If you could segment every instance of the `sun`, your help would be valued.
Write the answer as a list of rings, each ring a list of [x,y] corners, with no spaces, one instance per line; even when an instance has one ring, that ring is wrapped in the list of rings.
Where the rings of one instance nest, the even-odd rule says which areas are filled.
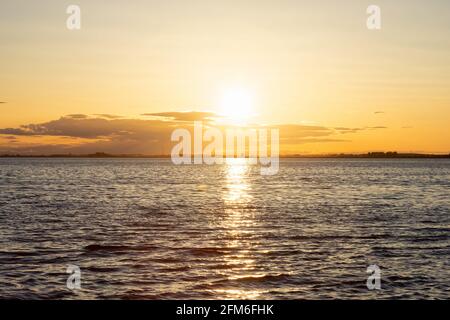
[[[253,111],[254,105],[254,98],[252,93],[248,90],[244,88],[238,87],[233,88],[229,88],[223,91],[220,97],[219,103],[220,113],[225,117],[232,121],[244,121],[250,117]]]

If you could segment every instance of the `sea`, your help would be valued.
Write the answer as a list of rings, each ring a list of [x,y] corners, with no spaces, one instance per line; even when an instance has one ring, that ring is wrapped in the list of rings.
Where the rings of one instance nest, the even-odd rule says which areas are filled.
[[[0,298],[5,299],[349,299],[450,299],[450,159],[281,159],[278,175],[262,176],[258,167],[243,159],[233,159],[221,165],[175,165],[168,159],[140,159],[118,158],[93,159],[75,158],[0,158]]]

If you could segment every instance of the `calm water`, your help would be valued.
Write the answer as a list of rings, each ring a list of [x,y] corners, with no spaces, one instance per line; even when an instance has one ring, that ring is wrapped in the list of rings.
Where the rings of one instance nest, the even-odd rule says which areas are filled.
[[[246,298],[275,299],[348,298],[450,298],[450,161],[445,159],[429,160],[344,160],[316,159],[282,160],[278,176],[259,176],[259,169],[241,161],[221,166],[174,166],[167,160],[131,159],[0,159],[0,298],[60,299],[87,298],[125,299]],[[74,293],[66,288],[67,264],[79,265],[82,275],[82,290]],[[382,291],[369,291],[366,286],[366,267],[377,264],[382,270]]]

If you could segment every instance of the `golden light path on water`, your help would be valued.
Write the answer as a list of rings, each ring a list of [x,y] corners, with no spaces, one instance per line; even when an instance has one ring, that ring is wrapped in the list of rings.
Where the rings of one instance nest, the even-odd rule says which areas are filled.
[[[255,261],[252,257],[251,252],[244,244],[252,233],[256,224],[254,211],[248,209],[252,202],[251,188],[252,188],[249,177],[251,169],[248,159],[244,158],[227,158],[224,166],[225,174],[223,199],[225,206],[225,213],[224,218],[221,224],[223,228],[227,233],[227,243],[225,244],[228,248],[237,249],[225,257],[226,261],[232,271],[227,274],[225,274],[229,280],[236,280],[244,278],[265,276],[252,272],[255,268]],[[252,290],[233,287],[215,290],[218,298],[231,299],[256,299],[265,291],[259,290]]]

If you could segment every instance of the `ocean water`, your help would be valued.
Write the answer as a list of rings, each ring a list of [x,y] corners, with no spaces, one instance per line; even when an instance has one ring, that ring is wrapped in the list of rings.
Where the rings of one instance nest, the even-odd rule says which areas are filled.
[[[261,176],[258,168],[240,160],[224,165],[174,166],[168,159],[0,159],[0,297],[27,299],[364,299],[385,299],[450,298],[450,161],[446,159],[287,159],[281,161],[279,175]],[[77,265],[81,271],[81,290],[70,291],[66,286],[68,264]],[[368,265],[377,265],[381,271],[381,290],[369,290],[366,285]]]

